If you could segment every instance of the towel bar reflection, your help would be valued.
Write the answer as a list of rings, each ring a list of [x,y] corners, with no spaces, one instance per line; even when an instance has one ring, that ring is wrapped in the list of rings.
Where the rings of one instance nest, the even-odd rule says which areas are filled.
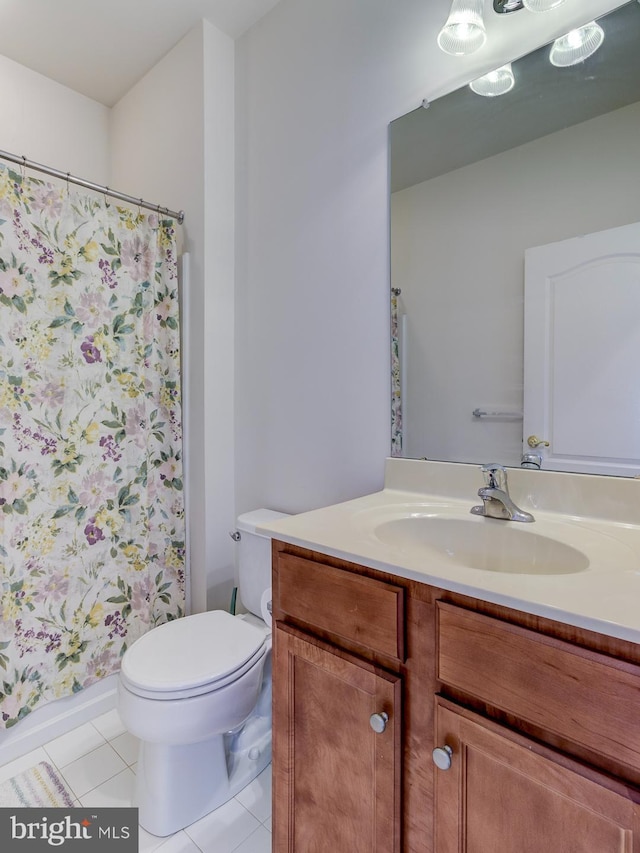
[[[520,420],[523,419],[523,413],[518,411],[499,411],[476,408],[472,413],[473,417],[479,419],[484,418],[488,418]]]

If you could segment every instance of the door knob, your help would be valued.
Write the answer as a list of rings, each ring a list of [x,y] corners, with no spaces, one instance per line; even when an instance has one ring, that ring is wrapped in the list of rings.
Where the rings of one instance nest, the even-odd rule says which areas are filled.
[[[447,770],[451,768],[453,750],[449,745],[443,745],[445,746],[435,748],[432,753],[433,762],[440,770]]]
[[[546,447],[550,446],[549,442],[539,438],[535,435],[530,435],[527,440],[528,445],[532,448],[536,448],[540,446],[544,446]]]
[[[385,731],[386,725],[389,719],[388,713],[384,712],[376,713],[371,715],[369,720],[371,728],[377,733],[381,733]]]

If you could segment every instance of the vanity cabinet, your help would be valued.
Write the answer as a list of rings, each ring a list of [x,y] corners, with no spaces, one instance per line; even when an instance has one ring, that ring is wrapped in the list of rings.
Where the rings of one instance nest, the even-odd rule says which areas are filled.
[[[288,684],[283,706],[278,702],[276,713],[289,721],[284,734],[285,757],[280,755],[284,739],[276,743],[275,751],[288,770],[276,785],[276,803],[287,806],[286,842],[283,838],[283,828],[276,817],[276,850],[310,851],[343,850],[382,853],[399,853],[400,742],[402,710],[401,681],[397,675],[390,674],[355,657],[333,649],[285,626],[276,628],[278,651],[275,678]]]
[[[273,547],[274,685],[274,853],[460,853],[556,853],[638,853],[640,840],[640,646],[377,571],[274,540]],[[431,754],[438,747],[437,759],[446,769],[437,769]]]
[[[436,725],[438,742],[448,744],[452,751],[450,769],[436,771],[435,850],[439,853],[486,853],[493,850],[514,853],[628,853],[637,849],[640,838],[640,810],[622,784],[616,784],[604,774],[588,769],[533,741],[442,699],[438,699]]]
[[[640,767],[640,666],[601,652],[440,600],[437,604],[437,672],[440,689],[436,702],[436,743],[447,752],[441,753],[442,768],[435,772],[435,850],[439,853],[481,853],[490,850],[536,853],[555,850],[576,853],[618,853],[640,849],[640,791],[628,786]],[[446,694],[457,697],[455,703],[445,698]]]
[[[430,853],[432,826],[432,777],[434,662],[432,653],[433,605],[429,588],[276,541],[273,547],[273,756],[273,851],[282,853]],[[425,632],[415,630],[418,624],[427,627]]]

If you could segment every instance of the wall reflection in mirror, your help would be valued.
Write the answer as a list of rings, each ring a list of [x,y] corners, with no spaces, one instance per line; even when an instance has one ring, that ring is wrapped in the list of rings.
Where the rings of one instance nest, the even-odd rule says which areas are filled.
[[[390,127],[391,163],[391,265],[393,357],[393,455],[459,462],[497,462],[518,467],[527,453],[527,463],[549,469],[632,476],[640,473],[640,203],[638,140],[640,136],[640,5],[635,0],[598,20],[606,37],[598,50],[580,63],[562,68],[549,63],[549,45],[511,63],[515,85],[500,97],[482,97],[466,86],[393,122]]]

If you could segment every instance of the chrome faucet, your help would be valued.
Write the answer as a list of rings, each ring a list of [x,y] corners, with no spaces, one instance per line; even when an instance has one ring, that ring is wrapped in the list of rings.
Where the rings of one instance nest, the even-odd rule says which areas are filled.
[[[478,496],[482,498],[483,504],[471,507],[470,513],[492,518],[523,522],[531,522],[535,520],[533,515],[517,507],[509,495],[506,470],[501,464],[492,463],[481,466],[486,485],[478,490]]]

